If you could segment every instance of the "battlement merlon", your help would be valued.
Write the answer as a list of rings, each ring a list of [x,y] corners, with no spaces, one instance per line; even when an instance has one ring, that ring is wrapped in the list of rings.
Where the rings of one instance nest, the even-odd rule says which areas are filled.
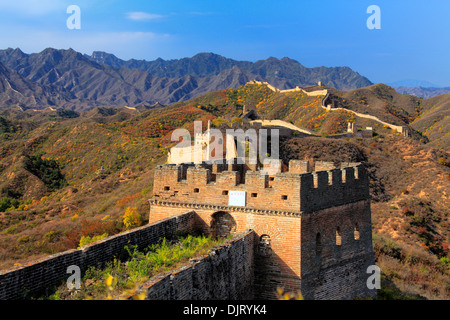
[[[369,183],[367,173],[363,165],[359,163],[352,163],[353,166],[345,168],[299,173],[299,168],[308,169],[306,162],[297,162],[290,161],[290,168],[294,172],[279,172],[273,175],[267,175],[262,171],[244,170],[245,164],[192,164],[166,165],[158,166],[155,170],[154,193],[156,197],[166,198],[175,201],[195,200],[206,201],[205,195],[213,197],[223,196],[225,191],[234,190],[247,191],[248,195],[259,194],[257,199],[253,199],[254,203],[266,206],[270,204],[270,199],[287,198],[286,205],[291,205],[290,210],[294,209],[304,212],[312,211],[362,200],[370,199],[369,190]],[[324,166],[331,167],[330,162]],[[189,198],[179,197],[183,195]]]
[[[229,172],[237,172],[246,176],[252,176],[244,181],[255,181],[253,177],[257,174],[264,176],[281,177],[288,174],[300,175],[309,174],[313,175],[315,183],[314,188],[327,185],[332,185],[340,183],[351,183],[357,180],[367,180],[367,171],[361,163],[342,163],[341,168],[336,168],[332,162],[316,162],[314,171],[311,170],[311,166],[307,161],[299,160],[291,160],[289,163],[289,170],[282,173],[280,167],[271,174],[269,169],[271,165],[265,162],[264,167],[257,171],[256,166],[245,164],[241,164],[234,161],[230,163],[220,163],[216,162],[210,163],[204,162],[200,164],[189,163],[160,165],[155,168],[155,182],[162,179],[175,184],[183,180],[189,180],[188,182],[194,183],[196,179],[198,183],[205,184],[214,181],[221,175],[229,175]]]

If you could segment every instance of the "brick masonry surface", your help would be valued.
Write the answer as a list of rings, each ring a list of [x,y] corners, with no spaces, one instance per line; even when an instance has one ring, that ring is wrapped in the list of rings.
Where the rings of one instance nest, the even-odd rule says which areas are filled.
[[[217,248],[212,249],[205,257],[198,259],[193,259],[187,264],[174,271],[165,274],[159,275],[151,279],[142,286],[141,290],[146,290],[146,300],[247,300],[253,298],[253,252],[255,236],[254,231],[248,231],[237,235],[232,240]]]
[[[254,252],[254,290],[256,299],[275,299],[277,287],[293,292],[301,291],[306,299],[350,299],[356,297],[372,297],[377,293],[366,289],[367,267],[374,264],[373,254],[369,186],[366,169],[359,163],[344,163],[337,169],[332,162],[317,162],[311,165],[305,161],[291,160],[288,171],[265,174],[246,164],[238,164],[236,160],[230,163],[164,165],[156,167],[153,193],[154,197],[150,201],[149,221],[154,222],[191,209],[198,215],[195,226],[206,233],[214,233],[218,224],[227,224],[220,229],[238,233],[250,229],[254,231],[256,236]],[[228,205],[230,191],[245,191],[245,206]],[[227,216],[226,223],[219,220]]]

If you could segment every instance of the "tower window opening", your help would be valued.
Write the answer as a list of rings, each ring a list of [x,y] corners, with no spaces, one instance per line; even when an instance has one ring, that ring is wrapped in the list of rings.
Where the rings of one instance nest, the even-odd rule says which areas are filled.
[[[358,223],[355,224],[354,233],[354,238],[355,240],[359,240],[360,238],[360,234],[359,227]]]
[[[340,227],[337,227],[336,232],[336,245],[340,246],[341,244],[342,246],[342,239]]]
[[[316,235],[316,255],[319,255],[322,251],[321,235],[322,234],[318,233]]]

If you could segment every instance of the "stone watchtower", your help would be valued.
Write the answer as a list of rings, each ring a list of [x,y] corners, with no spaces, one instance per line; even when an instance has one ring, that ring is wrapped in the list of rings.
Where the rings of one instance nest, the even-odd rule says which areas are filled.
[[[327,162],[316,162],[311,169],[307,161],[291,160],[287,172],[278,171],[267,174],[267,170],[239,163],[234,159],[228,163],[163,165],[156,167],[153,190],[153,197],[150,201],[150,223],[191,210],[196,212],[196,224],[205,233],[221,236],[250,229],[254,230],[256,243],[254,253],[254,299],[276,299],[276,289],[280,287],[289,292],[301,292],[305,299],[349,299],[372,296],[377,294],[366,286],[368,265],[374,265],[369,187],[366,170],[360,163],[347,163],[338,168]]]

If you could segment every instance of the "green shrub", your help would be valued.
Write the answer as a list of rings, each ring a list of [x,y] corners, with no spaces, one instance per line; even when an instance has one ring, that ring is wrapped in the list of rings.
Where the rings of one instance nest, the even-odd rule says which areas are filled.
[[[374,235],[374,251],[391,257],[400,260],[402,260],[403,255],[402,248],[393,240],[383,236],[378,235]]]
[[[50,242],[54,241],[60,234],[60,232],[56,231],[50,231],[44,235],[44,239],[45,239]]]
[[[6,187],[2,188],[1,193],[2,193],[8,197],[10,198],[17,199],[21,198],[23,195],[22,193],[18,191],[13,188],[8,186],[9,187]]]
[[[16,130],[16,128],[13,123],[8,120],[2,116],[0,116],[0,134],[7,133],[14,133]]]
[[[221,118],[215,118],[217,119],[213,119],[212,122],[212,126],[218,128],[223,124],[225,123],[225,120]]]
[[[445,159],[441,157],[441,158],[438,159],[438,163],[441,165],[446,166],[450,166],[450,162]]]
[[[15,209],[19,207],[20,203],[20,201],[16,199],[11,199],[6,197],[0,199],[0,212],[4,212],[8,210],[9,209]]]
[[[20,236],[17,240],[17,242],[22,243],[26,243],[30,241],[31,239],[32,238],[28,235],[22,235],[24,236]]]
[[[54,190],[59,189],[67,185],[67,181],[62,173],[59,165],[57,161],[52,159],[45,159],[40,155],[34,155],[27,158],[25,162],[25,169],[32,173],[41,179],[48,188],[53,191]]]
[[[79,117],[81,115],[77,112],[72,110],[62,109],[58,109],[57,111],[57,115],[62,118],[70,119]]]
[[[440,257],[440,263],[445,266],[450,267],[450,258],[446,257],[442,257],[441,259]]]
[[[105,238],[108,237],[108,234],[106,233],[100,235],[91,237],[89,236],[82,236],[80,240],[80,242],[78,248],[79,249],[89,244]]]
[[[13,225],[11,226],[4,231],[6,235],[7,234],[11,234],[15,233],[15,232],[17,229],[18,225]]]
[[[243,123],[243,119],[241,118],[240,118],[236,117],[238,118],[233,118],[231,121],[231,123],[237,123],[241,124]]]

